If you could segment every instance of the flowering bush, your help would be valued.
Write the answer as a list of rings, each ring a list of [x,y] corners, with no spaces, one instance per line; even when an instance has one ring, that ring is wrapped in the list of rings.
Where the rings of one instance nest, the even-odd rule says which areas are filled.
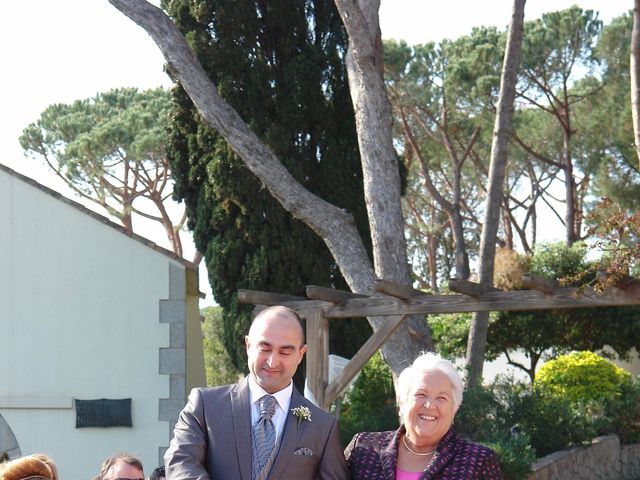
[[[600,402],[621,396],[622,386],[631,380],[631,375],[604,358],[592,352],[582,351],[572,353],[558,357],[542,366],[536,376],[534,386],[540,393],[561,397],[575,404],[586,404],[594,402]]]

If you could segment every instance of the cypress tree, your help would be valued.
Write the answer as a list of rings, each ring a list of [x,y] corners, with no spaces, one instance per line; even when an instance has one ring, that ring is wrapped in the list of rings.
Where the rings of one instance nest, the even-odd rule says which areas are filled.
[[[346,34],[332,0],[171,0],[162,4],[186,36],[202,65],[222,95],[304,186],[328,201],[353,213],[363,239],[369,239],[355,124],[344,62],[347,44]],[[249,326],[251,306],[238,305],[236,291],[243,288],[302,295],[307,284],[347,288],[334,260],[320,237],[284,210],[231,150],[223,138],[200,121],[198,113],[183,89],[178,85],[173,89],[174,113],[168,142],[175,182],[175,197],[186,202],[189,222],[198,250],[204,254],[214,297],[223,308],[224,344],[238,368],[246,369],[243,337]],[[330,349],[334,353],[350,357],[371,333],[365,320],[331,323]]]

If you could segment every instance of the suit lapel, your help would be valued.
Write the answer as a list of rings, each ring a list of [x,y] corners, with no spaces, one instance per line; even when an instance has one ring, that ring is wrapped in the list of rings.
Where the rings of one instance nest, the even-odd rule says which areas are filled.
[[[304,405],[304,397],[298,393],[294,386],[289,409],[287,413],[284,429],[277,456],[275,460],[269,475],[269,480],[276,480],[280,478],[285,478],[284,474],[289,463],[293,456],[296,446],[300,445],[300,440],[305,431],[308,426],[309,422],[301,422],[298,426],[296,417],[292,414],[291,410],[301,405]]]
[[[394,480],[396,476],[398,453],[398,449],[399,431],[394,432],[396,433],[386,435],[382,440],[379,453],[385,480]]]
[[[239,466],[242,480],[251,480],[251,421],[250,396],[247,378],[244,378],[231,392],[231,401],[234,431],[234,435]]]

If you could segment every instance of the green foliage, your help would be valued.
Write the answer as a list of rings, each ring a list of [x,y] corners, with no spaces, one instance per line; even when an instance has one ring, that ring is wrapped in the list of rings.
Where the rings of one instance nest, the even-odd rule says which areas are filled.
[[[365,242],[370,238],[364,202],[362,174],[356,136],[354,115],[348,88],[344,60],[346,53],[346,35],[332,0],[281,0],[266,2],[243,0],[175,0],[161,3],[185,34],[201,64],[226,100],[305,188],[352,214]],[[241,288],[304,295],[304,287],[311,284],[346,289],[346,284],[329,251],[317,234],[287,213],[231,150],[223,138],[204,124],[184,90],[179,85],[172,93],[174,105],[169,147],[175,178],[175,197],[184,200],[197,249],[204,254],[214,297],[223,308],[224,342],[236,366],[244,369],[246,362],[242,339],[248,328],[251,307],[238,305],[236,291]],[[369,334],[370,328],[355,328],[348,321],[332,324],[330,343],[331,352],[350,357]]]
[[[533,382],[537,365],[540,360],[553,357],[574,350],[600,350],[606,345],[611,347],[619,358],[626,358],[632,348],[640,346],[640,307],[607,307],[599,308],[499,312],[489,327],[488,338],[488,352],[493,354],[508,353],[522,348],[529,359],[529,365],[513,365],[526,371]],[[560,242],[548,244],[541,244],[537,246],[531,259],[530,269],[531,273],[549,278],[563,278],[579,277],[579,281],[571,286],[579,286],[591,282],[595,276],[590,263],[586,258],[586,246],[578,241],[569,247]]]
[[[382,431],[398,429],[399,423],[392,375],[389,368],[384,362],[380,353],[376,353],[365,366],[344,399],[340,416],[340,426],[342,442],[345,447],[356,432],[367,431]]]
[[[550,278],[558,278],[572,275],[586,268],[587,262],[585,257],[586,253],[586,247],[582,242],[577,242],[569,246],[561,242],[539,244],[535,250],[531,262],[530,273]]]
[[[580,351],[561,356],[544,364],[539,370],[534,384],[536,388],[548,395],[560,396],[575,404],[587,404],[594,401],[601,402],[611,398],[620,397],[622,385],[630,381],[630,374],[599,355],[588,351]]]
[[[602,23],[593,10],[584,10],[577,6],[564,10],[546,13],[539,19],[531,21],[525,23],[522,52],[522,69],[535,72],[539,75],[547,73],[545,84],[539,83],[540,87],[553,90],[562,85],[578,66],[589,68],[593,66],[594,61],[593,48],[602,28]]]
[[[502,443],[506,459],[512,455],[511,450],[517,448],[526,464],[530,465],[533,451],[538,458],[553,452],[589,441],[599,433],[600,423],[595,422],[589,411],[561,397],[548,397],[533,389],[530,385],[503,378],[500,378],[491,385],[480,387],[465,393],[464,401],[456,417],[456,428],[466,436],[480,442],[489,444]],[[517,469],[525,467],[517,462],[508,469]],[[511,462],[505,459],[505,464]]]
[[[437,290],[437,280],[452,276],[455,264],[455,276],[465,279],[469,276],[469,259],[475,255],[480,237],[479,216],[485,172],[477,165],[489,156],[494,105],[498,88],[504,36],[492,28],[478,28],[469,35],[453,41],[410,46],[403,42],[385,41],[385,78],[397,125],[397,142],[401,147],[408,174],[404,205],[406,216],[408,252],[420,285]],[[476,162],[468,158],[472,146]]]
[[[622,444],[627,444],[640,443],[640,377],[637,377],[628,382],[624,382],[621,387],[620,395],[610,398],[605,402],[606,414],[611,422],[611,431],[618,435]]]
[[[594,198],[607,197],[632,213],[640,210],[640,172],[637,155],[634,147],[630,92],[630,73],[629,64],[632,23],[632,14],[626,14],[612,20],[603,30],[595,50],[595,55],[604,66],[599,95],[585,103],[580,113],[581,124],[584,128],[584,138],[580,140],[591,144],[589,160],[583,167],[592,177]]]
[[[491,441],[484,441],[482,443],[495,451],[499,460],[504,480],[520,480],[527,477],[531,470],[531,466],[534,462],[536,458],[535,450],[531,447],[529,437],[525,434],[512,435],[506,434],[495,438]]]
[[[511,428],[514,424],[510,422],[508,410],[501,400],[494,387],[478,387],[465,391],[463,402],[456,415],[455,421],[456,429],[463,436],[486,445],[495,450],[498,456],[503,474],[506,479],[519,479],[525,477],[535,459],[535,451],[527,434],[523,433],[513,434]]]
[[[160,88],[140,92],[134,88],[120,88],[98,94],[94,97],[76,101],[70,104],[54,104],[47,107],[38,120],[25,128],[19,140],[27,155],[42,160],[79,195],[98,204],[119,220],[131,231],[131,212],[137,212],[162,223],[166,230],[179,230],[181,225],[171,225],[163,202],[169,196],[166,188],[169,184],[170,171],[164,143],[169,122],[170,101],[168,92]],[[169,235],[174,245],[174,252],[182,254],[177,235]],[[143,198],[154,204],[155,209],[139,206]]]
[[[529,436],[532,446],[539,457],[591,440],[597,433],[595,426],[591,424],[592,418],[588,416],[584,410],[561,397],[549,397],[541,394],[524,385],[517,385],[511,388],[503,385],[504,390],[501,394],[505,403],[505,411],[504,420]]]
[[[439,354],[447,358],[462,358],[465,354],[472,313],[461,313],[459,314],[433,314],[427,316],[427,322],[431,331],[434,343]]]
[[[207,385],[212,386],[234,383],[242,376],[242,372],[237,369],[233,364],[222,342],[222,309],[219,307],[208,307],[201,312],[204,316],[204,321],[202,325],[203,335],[204,358],[206,371]]]
[[[455,417],[456,430],[462,435],[471,439],[484,439],[493,437],[496,433],[500,432],[501,427],[496,422],[500,416],[500,405],[496,398],[492,389],[484,387],[475,387],[464,391],[463,401]]]

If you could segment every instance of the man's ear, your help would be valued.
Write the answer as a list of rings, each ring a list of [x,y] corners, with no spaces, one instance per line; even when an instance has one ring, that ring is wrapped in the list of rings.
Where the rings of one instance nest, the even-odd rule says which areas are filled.
[[[249,337],[247,334],[244,338],[245,342],[245,346],[247,350],[248,350],[250,346],[250,342]]]
[[[307,346],[305,343],[300,349],[300,357],[298,363],[298,364],[301,362],[303,357],[307,350]]]

